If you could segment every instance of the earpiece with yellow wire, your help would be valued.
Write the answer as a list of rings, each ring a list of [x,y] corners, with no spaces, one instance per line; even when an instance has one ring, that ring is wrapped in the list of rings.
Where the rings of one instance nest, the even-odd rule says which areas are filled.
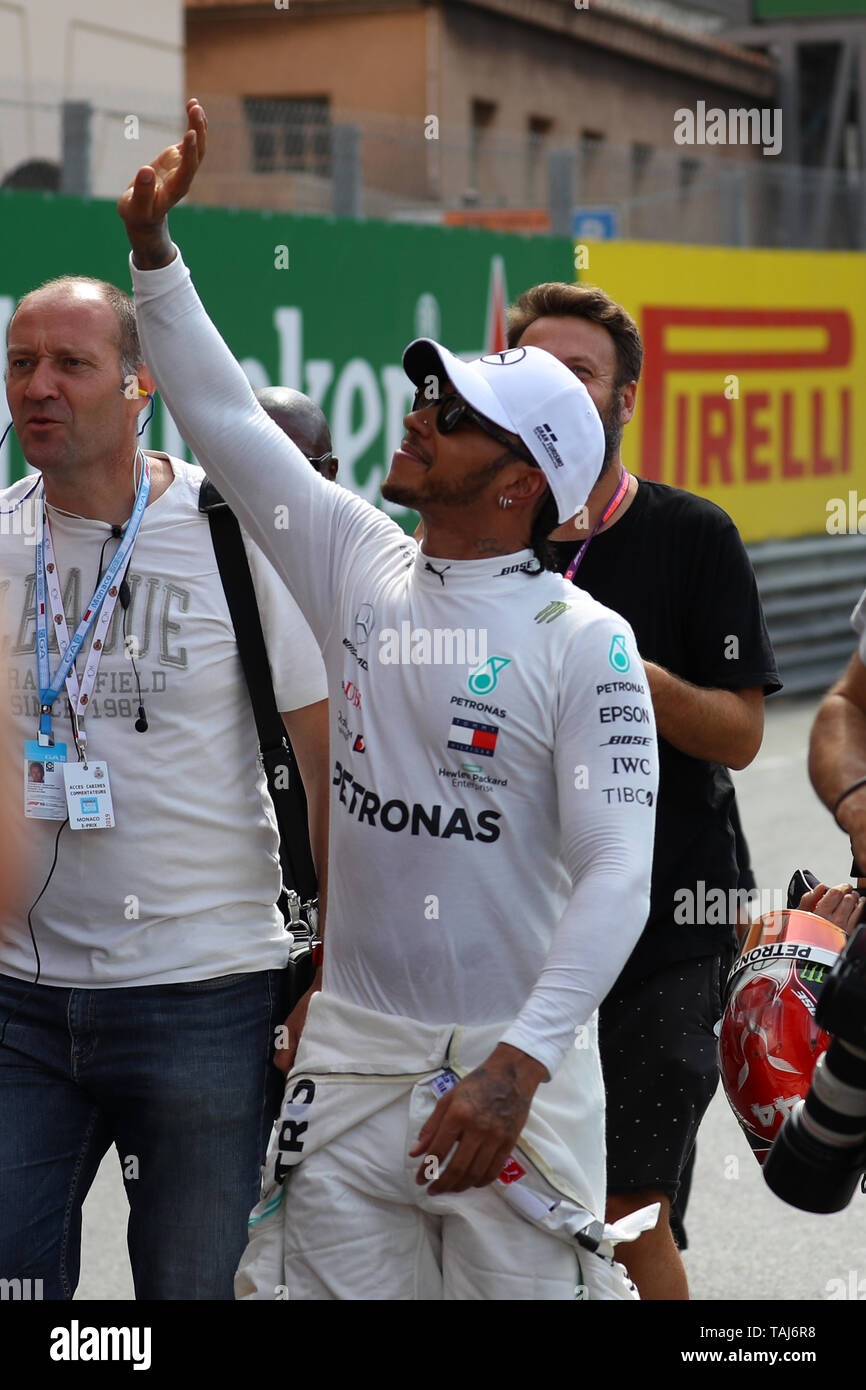
[[[152,419],[154,411],[154,395],[145,389],[137,386],[137,396],[147,398],[150,402],[150,409],[146,417],[138,431],[138,436],[140,437]],[[128,385],[120,385],[119,389],[127,398],[131,398],[129,395]]]
[[[140,437],[149,424],[154,414],[154,395],[146,390],[139,387],[138,392],[139,396],[144,396],[150,401],[150,408],[141,426],[138,431],[138,436]]]

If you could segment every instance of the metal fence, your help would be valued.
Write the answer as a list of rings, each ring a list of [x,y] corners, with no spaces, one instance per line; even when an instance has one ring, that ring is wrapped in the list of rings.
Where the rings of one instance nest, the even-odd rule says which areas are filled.
[[[256,101],[235,107],[224,100],[210,101],[213,159],[199,195],[213,201],[315,212],[345,211],[355,216],[438,218],[444,213],[520,210],[541,212],[550,231],[569,234],[573,208],[603,206],[614,211],[620,237],[720,245],[851,249],[866,248],[866,182],[861,175],[785,164],[757,148],[736,158],[715,148],[676,146],[658,150],[638,141],[624,147],[590,140],[565,148],[538,131],[519,134],[447,126],[432,117],[417,120],[328,108],[326,103]]]
[[[637,140],[625,147],[591,139],[566,148],[539,129],[522,135],[447,126],[430,116],[418,120],[333,108],[326,99],[206,98],[211,134],[208,156],[195,187],[193,202],[309,213],[432,221],[494,212],[530,215],[524,225],[568,235],[573,210],[602,206],[612,211],[619,237],[734,246],[866,249],[866,180],[861,173],[789,165],[755,147],[732,154],[714,147],[653,148]],[[138,118],[133,111],[85,103],[25,103],[0,100],[0,179],[26,187],[28,173],[37,180],[53,177],[63,191],[112,195],[132,169],[183,132],[182,116],[152,110]]]
[[[856,638],[849,617],[866,584],[866,557],[863,536],[823,536],[774,541],[747,546],[754,567],[768,628],[786,695],[796,695],[824,691],[841,676],[855,648]]]

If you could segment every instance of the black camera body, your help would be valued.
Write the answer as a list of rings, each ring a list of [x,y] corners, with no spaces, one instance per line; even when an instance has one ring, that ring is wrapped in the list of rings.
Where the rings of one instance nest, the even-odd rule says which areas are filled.
[[[764,1163],[763,1174],[771,1190],[786,1202],[806,1212],[825,1213],[841,1211],[848,1205],[866,1164],[866,923],[858,927],[823,983],[815,1014],[817,1023],[832,1036],[828,1049],[818,1060],[809,1092],[783,1125]]]

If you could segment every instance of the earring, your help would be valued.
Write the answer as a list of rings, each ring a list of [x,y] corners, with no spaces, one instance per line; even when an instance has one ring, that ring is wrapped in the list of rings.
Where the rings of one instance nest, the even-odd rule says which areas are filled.
[[[499,499],[499,504],[500,508],[504,509],[511,506],[513,503],[513,499],[500,496]]]

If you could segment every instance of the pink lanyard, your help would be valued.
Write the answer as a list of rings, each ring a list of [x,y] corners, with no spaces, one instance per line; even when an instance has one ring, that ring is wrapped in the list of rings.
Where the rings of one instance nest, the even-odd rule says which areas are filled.
[[[614,514],[625,496],[630,478],[628,471],[623,467],[620,482],[614,495],[591,533],[583,543],[571,562],[564,576],[567,582],[572,581],[591,541],[602,525],[606,523]]]

